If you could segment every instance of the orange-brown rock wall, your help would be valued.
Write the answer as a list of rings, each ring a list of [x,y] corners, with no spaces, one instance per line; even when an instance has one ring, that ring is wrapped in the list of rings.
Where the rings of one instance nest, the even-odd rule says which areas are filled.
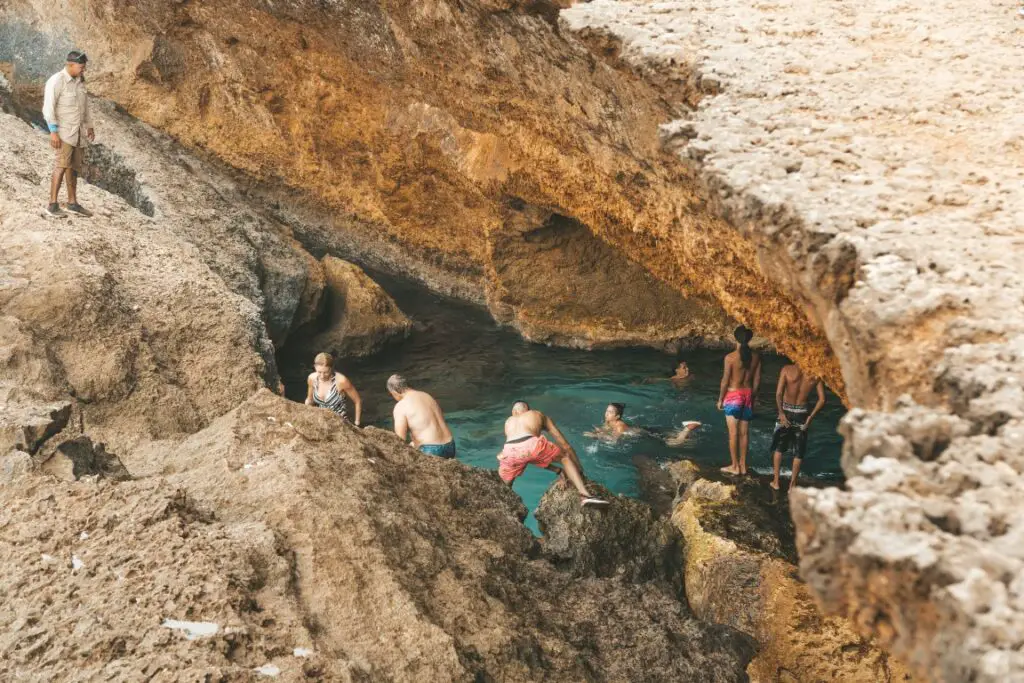
[[[92,90],[117,101],[133,114],[240,169],[266,187],[279,188],[342,223],[367,250],[399,247],[407,263],[425,263],[459,277],[494,301],[504,298],[492,245],[507,232],[507,203],[518,201],[575,220],[680,295],[665,305],[685,319],[620,321],[615,311],[600,310],[600,298],[560,319],[550,315],[551,299],[522,298],[510,310],[511,322],[528,335],[544,321],[538,340],[588,345],[666,342],[680,337],[723,338],[733,323],[720,314],[711,326],[712,307],[750,325],[842,390],[842,377],[819,328],[808,321],[803,304],[792,300],[766,278],[750,246],[708,211],[687,168],[660,147],[658,128],[677,107],[634,73],[596,58],[582,42],[560,30],[554,3],[432,0],[422,2],[260,3],[249,0],[219,0],[171,5],[161,2],[72,2],[66,9],[44,0],[17,3],[8,16],[28,17],[52,37],[62,31],[92,55]],[[632,295],[650,309],[663,308],[657,294],[640,287]],[[554,272],[545,293],[556,290],[564,275]]]

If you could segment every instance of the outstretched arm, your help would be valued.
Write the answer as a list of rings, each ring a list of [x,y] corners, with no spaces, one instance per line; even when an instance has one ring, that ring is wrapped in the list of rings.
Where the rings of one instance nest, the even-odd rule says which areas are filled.
[[[804,429],[807,429],[814,418],[822,409],[826,403],[826,399],[823,382],[819,381],[817,384],[817,389],[818,399],[814,408],[804,424]]]
[[[336,379],[338,388],[346,394],[352,401],[355,407],[355,417],[354,424],[359,427],[361,423],[362,403],[361,398],[354,386],[345,376],[339,374]]]
[[[783,409],[783,399],[785,392],[787,381],[787,374],[784,369],[779,376],[775,398],[779,423],[785,427],[789,427],[790,423]]]

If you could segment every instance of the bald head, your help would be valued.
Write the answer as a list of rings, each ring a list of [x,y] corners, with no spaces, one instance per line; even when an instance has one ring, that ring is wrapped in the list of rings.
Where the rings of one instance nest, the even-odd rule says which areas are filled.
[[[528,412],[530,408],[527,402],[519,400],[515,402],[512,407],[512,415],[519,415],[523,413]]]

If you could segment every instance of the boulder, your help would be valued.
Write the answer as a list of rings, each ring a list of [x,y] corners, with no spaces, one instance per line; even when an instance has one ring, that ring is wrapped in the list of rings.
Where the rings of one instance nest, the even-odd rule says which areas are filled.
[[[285,679],[429,681],[680,681],[740,683],[754,650],[749,638],[728,627],[705,624],[688,613],[672,593],[656,582],[636,583],[566,572],[540,556],[535,538],[521,523],[527,512],[518,497],[491,472],[421,455],[384,430],[360,430],[329,413],[287,401],[263,389],[236,409],[179,444],[164,444],[158,455],[166,467],[163,476],[118,482],[96,477],[72,482],[31,474],[27,484],[0,487],[0,562],[0,589],[6,597],[0,617],[0,680],[28,674],[53,681],[74,677],[132,680],[162,671],[169,680],[247,680],[258,668],[275,666]]]
[[[543,495],[535,514],[543,535],[543,555],[554,564],[580,577],[612,577],[628,582],[663,581],[682,595],[683,581],[682,571],[683,551],[680,534],[666,519],[657,517],[650,507],[639,501],[622,496],[615,496],[602,486],[591,482],[586,483],[592,493],[613,502],[607,509],[581,508],[577,491],[566,482],[560,480]]]
[[[389,342],[407,337],[412,329],[412,323],[399,308],[392,298],[358,266],[331,256],[326,256],[322,261],[326,284],[325,313],[327,329],[313,337],[309,342],[300,342],[312,353],[323,351],[329,352],[338,357],[354,357],[370,355],[378,351]]]
[[[747,670],[752,681],[767,683],[826,681],[874,682],[911,680],[906,668],[866,637],[858,634],[850,623],[841,617],[823,617],[797,571],[793,535],[785,501],[766,498],[764,482],[735,484],[703,478],[693,463],[675,463],[670,470],[678,476],[681,492],[671,519],[685,539],[685,583],[687,600],[696,615],[713,623],[727,624],[755,638],[760,651]]]
[[[117,456],[106,452],[104,443],[95,443],[87,436],[80,436],[63,442],[56,447],[53,453],[41,462],[39,469],[44,472],[66,481],[73,481],[88,476],[96,476],[118,481],[129,479],[131,475]]]

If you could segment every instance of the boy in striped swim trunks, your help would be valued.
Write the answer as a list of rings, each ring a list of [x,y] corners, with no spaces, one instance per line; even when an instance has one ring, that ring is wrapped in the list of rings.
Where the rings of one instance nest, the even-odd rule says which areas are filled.
[[[511,415],[505,423],[506,443],[497,457],[499,464],[499,475],[504,482],[511,486],[515,479],[523,474],[527,466],[531,464],[544,469],[559,472],[553,465],[557,462],[579,492],[581,506],[597,506],[608,505],[607,501],[591,496],[582,479],[582,471],[575,452],[551,419],[539,411],[531,409],[525,401],[517,401],[513,406]],[[557,443],[551,443],[543,434],[544,430],[550,433]]]
[[[796,364],[788,364],[781,370],[776,391],[776,403],[778,411],[778,419],[776,423],[771,446],[773,457],[773,479],[770,485],[775,491],[780,489],[779,479],[783,454],[787,453],[793,456],[793,465],[789,490],[795,488],[802,460],[806,453],[808,429],[812,421],[824,406],[826,401],[823,383],[817,378],[804,374]],[[812,409],[808,399],[812,391],[817,391],[817,400]]]

